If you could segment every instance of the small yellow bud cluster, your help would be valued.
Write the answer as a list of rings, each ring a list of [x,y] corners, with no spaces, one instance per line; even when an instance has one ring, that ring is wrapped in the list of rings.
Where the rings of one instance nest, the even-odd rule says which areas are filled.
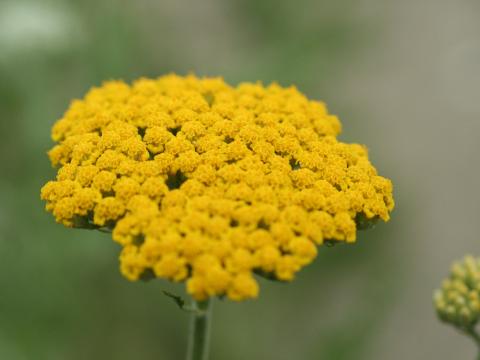
[[[480,258],[475,258],[471,256],[466,256],[462,262],[455,263],[452,267],[450,276],[443,283],[441,288],[434,292],[434,303],[437,313],[441,320],[452,324],[462,329],[470,329],[476,324],[480,316]]]
[[[336,140],[342,126],[336,116],[329,114],[323,103],[309,100],[294,87],[283,88],[276,84],[265,87],[260,84],[245,83],[233,88],[219,78],[200,79],[192,75],[184,77],[171,75],[153,79],[141,79],[130,85],[115,80],[90,91],[83,100],[74,101],[64,116],[53,127],[52,136],[57,145],[48,153],[53,164],[59,168],[56,180],[48,182],[40,193],[58,222],[71,227],[110,228],[115,241],[121,244],[120,267],[123,275],[130,280],[151,276],[186,282],[187,290],[197,300],[226,295],[235,301],[256,297],[259,289],[253,274],[260,273],[284,281],[292,280],[296,272],[316,258],[317,247],[327,241],[354,242],[360,221],[387,220],[393,207],[392,183],[379,175],[369,161],[366,149],[363,145],[342,143]]]

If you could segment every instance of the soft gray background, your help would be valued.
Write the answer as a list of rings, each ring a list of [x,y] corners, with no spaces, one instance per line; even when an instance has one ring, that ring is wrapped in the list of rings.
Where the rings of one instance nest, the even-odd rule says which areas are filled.
[[[104,234],[64,229],[45,212],[39,197],[40,186],[54,175],[45,153],[50,146],[49,131],[73,98],[82,96],[89,87],[111,78],[130,80],[140,76],[156,76],[173,71],[184,74],[191,71],[201,75],[222,75],[231,83],[258,80],[296,85],[310,97],[326,101],[331,111],[339,115],[344,125],[343,141],[366,143],[380,173],[394,180],[397,207],[391,221],[361,235],[357,245],[321,249],[318,260],[287,285],[263,282],[260,299],[246,303],[216,302],[214,318],[212,360],[274,359],[279,360],[353,359],[357,360],[450,359],[474,359],[475,346],[467,339],[436,320],[431,304],[432,291],[447,273],[451,262],[467,253],[479,255],[480,194],[479,190],[480,110],[480,2],[475,0],[412,0],[396,1],[362,0],[299,1],[259,0],[156,1],[152,0],[120,1],[0,0],[0,358],[12,360],[35,359],[183,359],[188,318],[160,293],[163,288],[182,293],[182,289],[163,282],[130,283],[119,276],[117,264],[118,247]]]

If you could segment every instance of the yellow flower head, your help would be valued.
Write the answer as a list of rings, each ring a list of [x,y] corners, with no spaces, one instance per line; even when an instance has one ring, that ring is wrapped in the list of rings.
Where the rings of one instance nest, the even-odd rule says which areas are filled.
[[[449,278],[445,279],[441,288],[435,291],[434,296],[434,304],[438,315],[441,320],[452,324],[462,329],[472,329],[478,321],[480,316],[480,258],[475,258],[472,256],[466,256],[462,262],[453,263]]]
[[[234,301],[256,297],[260,288],[252,273],[287,281],[315,258],[318,246],[326,241],[355,242],[357,226],[378,219],[387,221],[393,206],[391,181],[379,176],[369,161],[365,146],[337,142],[341,127],[337,117],[328,113],[324,103],[309,100],[294,87],[283,88],[276,84],[265,87],[260,84],[244,83],[234,88],[219,78],[168,75],[157,79],[140,79],[130,86],[122,82],[112,81],[90,91],[83,100],[74,101],[64,116],[53,127],[52,136],[57,145],[48,153],[53,164],[59,168],[57,179],[44,185],[41,195],[58,222],[71,227],[110,228],[113,233],[113,239],[121,245],[120,266],[123,275],[131,280],[153,275],[175,281],[185,281],[189,293],[198,300],[225,295]]]

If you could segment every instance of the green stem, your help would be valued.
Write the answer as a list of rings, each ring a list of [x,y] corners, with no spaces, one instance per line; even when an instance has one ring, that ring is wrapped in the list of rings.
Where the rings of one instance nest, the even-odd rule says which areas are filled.
[[[468,328],[464,329],[464,332],[473,339],[476,344],[478,349],[478,353],[477,360],[480,360],[480,336],[474,328],[472,327],[473,328]]]
[[[187,360],[208,360],[209,354],[210,327],[212,307],[212,300],[209,299],[201,302],[193,301],[193,307],[192,311],[187,352]]]

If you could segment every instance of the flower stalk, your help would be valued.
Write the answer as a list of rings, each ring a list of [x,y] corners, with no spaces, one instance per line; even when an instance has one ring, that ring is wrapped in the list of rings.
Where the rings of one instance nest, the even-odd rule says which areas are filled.
[[[189,334],[187,353],[187,360],[208,360],[209,355],[210,328],[212,309],[212,300],[209,299],[204,301],[198,301],[193,300],[192,305],[191,320]]]
[[[469,327],[465,329],[464,328],[464,333],[470,337],[475,343],[477,347],[478,353],[476,359],[479,360],[480,360],[480,336],[474,327]]]

